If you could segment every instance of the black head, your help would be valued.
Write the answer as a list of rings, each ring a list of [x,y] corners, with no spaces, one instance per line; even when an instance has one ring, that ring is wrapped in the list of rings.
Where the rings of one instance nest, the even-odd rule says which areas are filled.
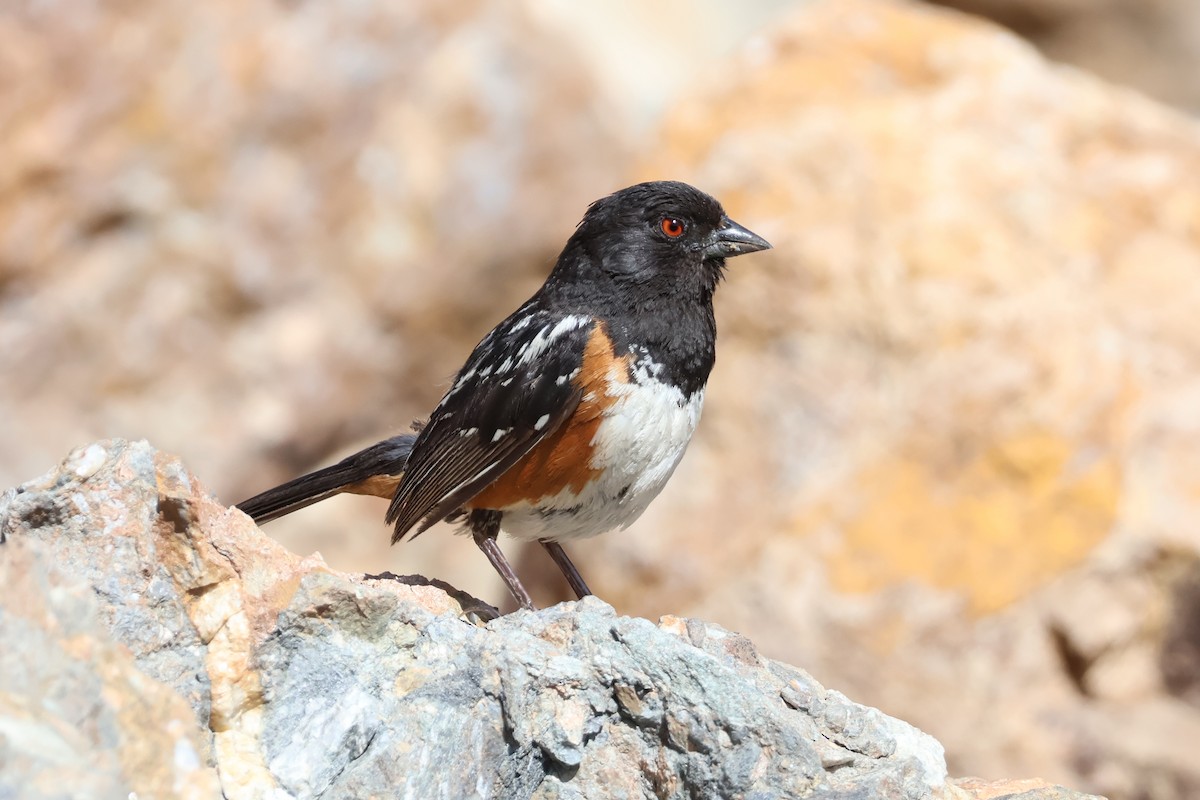
[[[636,184],[592,203],[555,268],[555,283],[573,279],[627,286],[647,295],[711,293],[722,276],[726,258],[770,248],[767,241],[729,219],[716,199],[683,182],[660,181]]]

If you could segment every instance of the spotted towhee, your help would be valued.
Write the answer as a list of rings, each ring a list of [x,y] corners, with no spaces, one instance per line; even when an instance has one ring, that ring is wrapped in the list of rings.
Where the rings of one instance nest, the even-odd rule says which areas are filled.
[[[715,198],[679,182],[649,182],[626,188],[591,204],[541,289],[478,344],[452,385],[418,433],[392,437],[326,468],[246,500],[238,506],[260,524],[340,492],[390,497],[386,520],[394,526],[393,544],[415,529],[414,537],[442,519],[463,520],[522,608],[533,608],[531,599],[495,542],[501,527],[517,538],[539,541],[548,551],[580,598],[590,592],[558,541],[596,535],[634,522],[663,488],[679,462],[699,420],[707,379],[714,363],[716,332],[712,297],[729,257],[770,248],[770,243],[729,219]]]

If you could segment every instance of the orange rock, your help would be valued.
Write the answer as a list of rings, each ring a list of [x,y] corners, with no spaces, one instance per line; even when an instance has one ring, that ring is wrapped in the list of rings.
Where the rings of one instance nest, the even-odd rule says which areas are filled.
[[[1190,786],[1200,775],[1176,743],[1200,729],[1196,707],[1166,691],[1154,653],[1166,647],[1163,607],[1191,608],[1168,575],[1200,573],[1195,475],[1200,473],[1200,429],[1193,423],[1200,391],[1200,281],[1200,134],[1194,122],[1139,97],[1044,61],[1026,44],[984,22],[907,3],[848,0],[810,3],[770,29],[667,115],[658,146],[633,177],[669,172],[712,192],[776,245],[759,263],[732,267],[718,304],[719,355],[698,435],[674,482],[638,526],[572,553],[594,588],[619,608],[651,616],[668,612],[717,618],[754,639],[765,653],[812,664],[829,682],[918,719],[945,741],[952,762],[976,774],[1032,774],[1121,796],[1158,774]],[[1101,733],[1125,714],[1138,721],[1123,741]],[[1098,604],[1092,586],[1113,586],[1112,598]],[[1152,701],[1165,717],[1153,724],[1141,705]]]

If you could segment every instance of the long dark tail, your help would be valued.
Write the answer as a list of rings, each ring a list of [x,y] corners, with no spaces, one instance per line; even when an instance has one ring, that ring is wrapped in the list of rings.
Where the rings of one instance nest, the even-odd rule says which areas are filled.
[[[373,445],[344,459],[336,464],[297,478],[239,503],[237,507],[252,518],[259,525],[340,493],[367,494],[391,499],[403,473],[416,438],[416,434],[402,434]]]

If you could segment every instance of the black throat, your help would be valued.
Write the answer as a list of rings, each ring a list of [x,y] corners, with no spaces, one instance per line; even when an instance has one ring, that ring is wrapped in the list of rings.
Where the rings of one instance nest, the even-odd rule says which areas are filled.
[[[548,281],[537,298],[549,309],[562,313],[583,313],[604,320],[617,357],[632,352],[635,366],[642,362],[651,377],[680,389],[685,399],[704,388],[715,361],[716,326],[712,298],[716,279],[661,286],[633,285],[594,274],[587,280]],[[713,269],[719,272],[722,265],[714,264]]]
[[[703,306],[682,304],[644,310],[633,317],[614,316],[609,318],[609,333],[618,354],[633,352],[636,371],[646,358],[646,373],[661,383],[678,387],[686,400],[704,388],[714,364],[716,330],[711,301]]]

